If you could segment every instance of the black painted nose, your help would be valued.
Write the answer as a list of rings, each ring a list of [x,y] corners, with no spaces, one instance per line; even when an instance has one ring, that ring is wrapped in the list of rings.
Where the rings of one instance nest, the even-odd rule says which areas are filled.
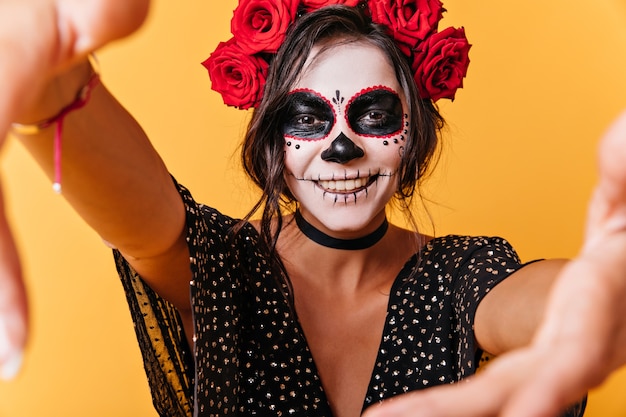
[[[364,156],[364,151],[346,136],[342,133],[331,143],[330,147],[324,150],[321,155],[322,159],[329,162],[334,162],[342,164],[346,163],[354,159],[359,158]]]

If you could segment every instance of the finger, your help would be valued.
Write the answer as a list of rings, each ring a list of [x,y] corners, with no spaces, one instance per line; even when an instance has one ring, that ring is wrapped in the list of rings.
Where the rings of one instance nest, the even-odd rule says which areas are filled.
[[[510,391],[522,374],[515,370],[528,368],[520,360],[518,355],[509,355],[505,361],[496,361],[486,370],[466,380],[454,384],[425,389],[425,390],[396,397],[368,410],[364,417],[480,417],[496,416],[509,395]]]
[[[139,28],[145,20],[149,12],[150,0],[96,0],[92,1],[78,0],[57,0],[57,12],[61,22],[66,22],[60,29],[62,39],[71,40],[64,45],[67,55],[79,58],[109,42],[128,36]]]
[[[483,384],[469,380],[467,383],[461,383],[451,386],[430,388],[421,392],[409,394],[385,401],[378,406],[370,408],[364,417],[485,417],[494,416],[498,408],[494,397],[485,398],[481,396]]]
[[[28,319],[26,295],[21,272],[17,251],[4,213],[2,197],[0,189],[0,318],[0,379],[9,380],[15,377],[21,366],[23,354],[27,339]]]
[[[600,187],[607,197],[615,201],[621,201],[623,205],[626,201],[626,110],[616,120],[609,129],[600,143],[599,152]]]
[[[606,233],[626,230],[626,112],[624,112],[612,125],[601,140],[598,153],[599,177],[599,182],[594,191],[589,209],[585,247],[593,246],[602,242]]]

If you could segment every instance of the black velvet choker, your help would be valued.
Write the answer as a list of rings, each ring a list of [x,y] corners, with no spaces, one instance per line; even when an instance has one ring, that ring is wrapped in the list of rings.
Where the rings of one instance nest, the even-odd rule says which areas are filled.
[[[388,222],[386,218],[380,226],[373,232],[365,236],[354,239],[341,239],[332,237],[319,230],[305,220],[299,211],[295,211],[295,217],[296,223],[300,231],[311,240],[323,246],[334,249],[349,250],[359,250],[366,249],[372,246],[382,239],[388,229]]]

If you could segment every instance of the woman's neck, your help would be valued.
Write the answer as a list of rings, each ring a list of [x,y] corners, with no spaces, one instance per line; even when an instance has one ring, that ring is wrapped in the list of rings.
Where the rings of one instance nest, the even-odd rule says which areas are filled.
[[[360,237],[351,239],[342,239],[333,237],[318,229],[310,223],[301,215],[300,211],[296,211],[294,216],[296,224],[301,233],[309,239],[319,245],[332,249],[353,251],[354,250],[362,250],[370,248],[380,241],[385,235],[388,229],[389,224],[386,217],[384,217],[382,223],[372,232]]]
[[[360,289],[385,286],[396,276],[407,261],[422,245],[423,238],[414,232],[389,224],[388,229],[382,238],[374,245],[368,248],[360,250],[348,250],[334,249],[317,243],[310,239],[302,233],[294,220],[285,219],[285,225],[279,238],[277,249],[292,281],[301,280],[310,281],[310,285],[326,288],[330,291],[356,291]]]

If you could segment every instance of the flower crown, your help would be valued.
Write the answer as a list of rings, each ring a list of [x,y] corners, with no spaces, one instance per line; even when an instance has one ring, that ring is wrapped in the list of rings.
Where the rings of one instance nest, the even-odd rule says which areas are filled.
[[[221,94],[225,104],[242,109],[256,108],[261,101],[269,65],[267,58],[275,54],[285,38],[288,29],[302,11],[312,11],[326,6],[340,4],[353,7],[365,7],[372,22],[385,27],[411,65],[415,82],[422,98],[436,101],[441,98],[454,99],[457,89],[462,87],[469,63],[469,50],[471,46],[466,38],[464,29],[450,27],[438,32],[439,23],[445,11],[441,0],[240,0],[231,20],[231,31],[234,36],[226,42],[221,42],[210,56],[202,63],[208,70],[213,89]]]

